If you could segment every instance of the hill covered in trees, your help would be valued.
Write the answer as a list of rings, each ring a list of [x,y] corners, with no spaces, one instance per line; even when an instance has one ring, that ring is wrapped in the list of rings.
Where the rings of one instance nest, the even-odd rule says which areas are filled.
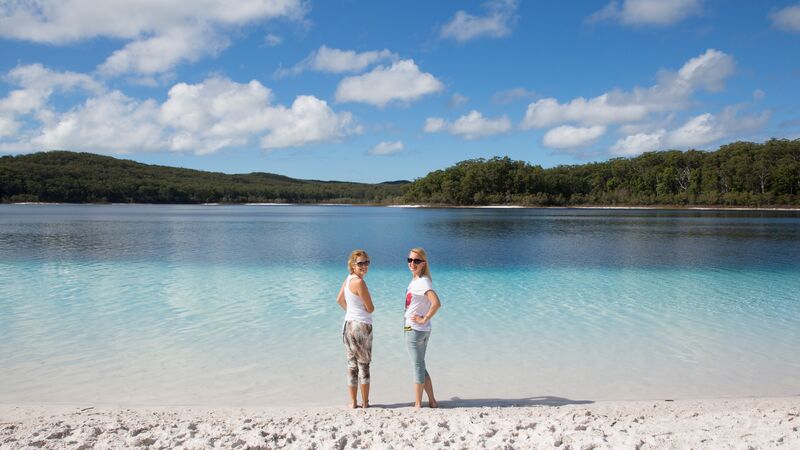
[[[236,203],[259,202],[312,203],[385,203],[399,201],[407,181],[373,184],[301,180],[268,173],[255,173],[236,175],[144,164],[88,153],[78,153],[63,151],[54,151],[20,156],[5,156],[0,159],[0,202],[137,203]]]
[[[649,152],[633,158],[616,158],[609,161],[544,169],[540,166],[503,157],[462,161],[446,169],[434,171],[412,183],[403,181],[375,184],[303,180],[267,173],[234,175],[143,164],[94,154],[58,151],[0,158],[0,201],[8,202],[223,203],[267,202],[384,204],[411,203],[470,206],[475,205],[506,204],[537,206],[747,206],[751,207],[800,206],[800,140],[773,139],[764,143],[734,142],[711,152],[693,150]]]
[[[774,139],[763,143],[737,142],[722,146],[716,151],[665,151],[645,153],[635,158],[618,158],[603,162],[578,165],[567,165],[546,169],[525,162],[496,157],[489,160],[479,159],[463,161],[449,168],[432,172],[414,182],[406,191],[405,200],[409,202],[454,205],[510,204],[548,206],[592,205],[735,206],[800,206],[800,140],[784,140]]]

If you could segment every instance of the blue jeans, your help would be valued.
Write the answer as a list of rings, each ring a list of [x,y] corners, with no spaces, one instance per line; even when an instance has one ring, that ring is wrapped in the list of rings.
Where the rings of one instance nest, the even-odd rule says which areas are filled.
[[[412,362],[414,379],[415,383],[419,384],[423,384],[427,374],[425,360],[426,347],[430,336],[431,331],[422,331],[412,330],[410,331],[404,331],[406,339],[408,352]]]

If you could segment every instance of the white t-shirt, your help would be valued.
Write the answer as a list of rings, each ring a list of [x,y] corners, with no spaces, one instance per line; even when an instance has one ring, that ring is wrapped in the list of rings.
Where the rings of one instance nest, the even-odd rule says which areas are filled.
[[[414,316],[425,316],[431,307],[431,302],[425,294],[432,289],[433,291],[431,279],[424,276],[412,280],[408,286],[405,303],[406,307],[404,316],[405,318],[405,326],[418,331],[431,331],[431,321],[424,324],[418,324],[410,319]]]

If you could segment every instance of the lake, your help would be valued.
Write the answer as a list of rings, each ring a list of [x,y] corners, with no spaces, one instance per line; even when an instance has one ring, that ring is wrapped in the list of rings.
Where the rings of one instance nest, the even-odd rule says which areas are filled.
[[[410,277],[405,260],[410,247],[422,246],[428,251],[434,286],[444,305],[434,320],[427,360],[438,398],[517,400],[541,396],[574,400],[645,399],[800,395],[800,211],[609,210],[595,209],[455,209],[269,205],[0,205],[0,403],[53,403],[159,405],[345,405],[345,360],[341,337],[342,312],[335,302],[351,249],[365,248],[373,260],[366,280],[375,302],[371,401],[375,404],[411,401],[411,371],[403,340],[402,321],[405,290]]]

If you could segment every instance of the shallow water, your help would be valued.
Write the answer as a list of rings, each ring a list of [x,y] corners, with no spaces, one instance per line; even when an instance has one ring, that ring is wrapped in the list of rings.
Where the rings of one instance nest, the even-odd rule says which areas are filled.
[[[421,245],[429,251],[435,287],[445,305],[435,320],[427,361],[440,399],[515,399],[550,396],[581,400],[784,395],[800,395],[800,212],[481,209],[419,209],[322,206],[1,205],[0,222],[0,402],[247,405],[336,404],[345,400],[344,357],[340,332],[343,313],[335,303],[349,250],[365,247],[374,262],[366,279],[376,303],[372,403],[409,401],[411,376],[401,330],[404,295],[409,276],[404,259],[408,248]]]

